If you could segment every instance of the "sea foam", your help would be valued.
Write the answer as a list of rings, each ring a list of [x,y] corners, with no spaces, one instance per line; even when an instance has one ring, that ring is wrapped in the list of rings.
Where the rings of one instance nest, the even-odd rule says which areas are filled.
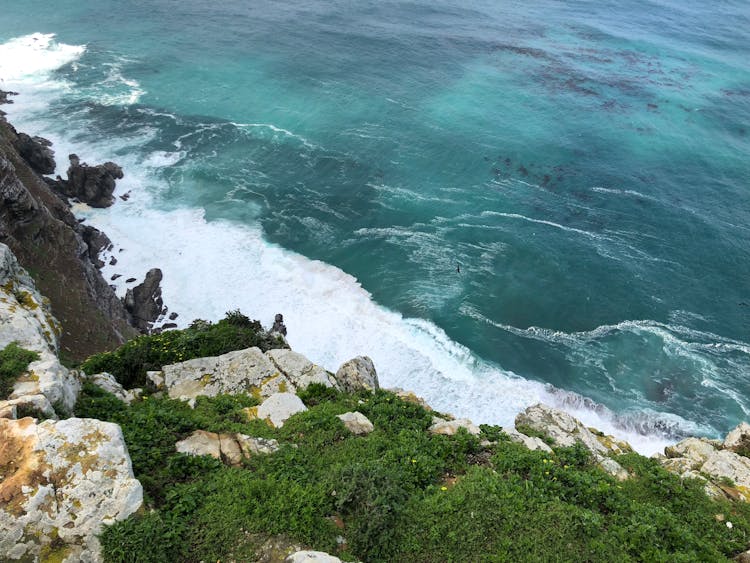
[[[171,312],[179,312],[178,324],[185,327],[193,318],[217,319],[235,308],[268,324],[279,311],[284,314],[292,347],[333,372],[343,362],[359,354],[372,356],[383,386],[407,388],[424,397],[435,409],[484,423],[512,426],[515,415],[529,405],[541,402],[564,408],[590,425],[630,441],[641,453],[653,453],[673,441],[659,424],[637,426],[584,397],[523,378],[477,357],[469,349],[449,338],[443,330],[426,320],[406,318],[377,304],[354,277],[331,265],[310,259],[265,241],[261,226],[206,220],[202,209],[166,208],[157,196],[165,188],[164,169],[189,156],[182,152],[141,154],[138,150],[154,133],[144,130],[143,137],[109,138],[93,144],[76,137],[74,121],[62,126],[47,119],[44,105],[70,90],[70,83],[52,78],[53,71],[82,57],[86,47],[55,44],[52,35],[35,34],[0,44],[0,60],[16,62],[3,67],[8,87],[20,90],[22,103],[7,107],[11,119],[20,129],[47,136],[60,156],[75,151],[93,163],[113,159],[123,166],[127,176],[119,182],[116,195],[129,192],[130,198],[107,209],[91,209],[83,205],[74,206],[76,214],[107,233],[115,245],[103,271],[105,278],[121,273],[114,283],[120,296],[124,294],[129,276],[142,277],[149,268],[160,267],[164,273],[163,296]],[[264,123],[263,127],[293,138],[297,135]],[[664,420],[664,413],[645,413],[646,420]],[[109,265],[111,256],[117,259],[116,265]]]

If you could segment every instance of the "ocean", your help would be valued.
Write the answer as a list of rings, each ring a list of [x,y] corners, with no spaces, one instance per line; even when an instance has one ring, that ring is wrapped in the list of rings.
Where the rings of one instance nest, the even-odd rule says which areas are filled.
[[[163,299],[182,327],[196,317],[215,321],[234,308],[270,326],[275,313],[284,313],[291,346],[330,370],[357,354],[372,356],[383,386],[412,389],[438,409],[482,423],[509,425],[520,410],[539,401],[563,408],[595,427],[627,439],[642,453],[651,453],[685,435],[719,436],[750,415],[750,4],[737,0],[709,3],[694,1],[385,1],[201,2],[186,0],[15,2],[4,1],[0,21],[0,89],[20,92],[4,110],[18,130],[50,138],[63,176],[69,152],[92,164],[112,160],[124,167],[115,205],[105,210],[74,205],[75,213],[110,236],[115,245],[103,271],[121,294],[152,266],[164,270]]]

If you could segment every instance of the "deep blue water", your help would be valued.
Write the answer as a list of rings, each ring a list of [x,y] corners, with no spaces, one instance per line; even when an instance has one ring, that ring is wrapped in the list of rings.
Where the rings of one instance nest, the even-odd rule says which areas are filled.
[[[267,243],[334,266],[355,277],[378,305],[441,330],[463,352],[421,350],[427,364],[404,359],[410,373],[436,372],[451,379],[437,353],[468,354],[462,365],[483,372],[474,385],[478,397],[492,369],[582,395],[649,429],[717,434],[748,417],[750,406],[750,289],[750,5],[745,2],[549,1],[534,2],[371,1],[224,2],[170,1],[45,3],[34,0],[3,5],[0,41],[38,32],[55,34],[59,44],[86,45],[85,53],[47,75],[63,85],[41,86],[39,73],[29,80],[27,96],[45,97],[40,107],[18,108],[18,118],[75,147],[88,146],[126,162],[143,163],[148,173],[131,187],[147,194],[150,211],[204,210],[205,221],[225,231],[233,225],[259,229]],[[253,267],[249,258],[234,250],[233,258],[252,276],[273,286],[281,272]],[[376,343],[390,330],[373,321],[351,349]],[[207,316],[214,313],[210,297],[195,298],[181,309]],[[280,306],[304,308],[321,297],[313,291],[308,300],[276,296]],[[147,249],[169,277],[173,252]],[[349,351],[326,319],[317,332],[331,330],[337,359]],[[314,283],[297,274],[285,283],[303,295]],[[223,276],[202,271],[193,284],[221,286]],[[118,205],[99,221],[114,221]],[[398,370],[399,359],[388,359],[388,370]],[[298,324],[318,322],[305,312]],[[346,290],[330,299],[350,299]],[[312,336],[298,345],[312,347]],[[187,271],[174,266],[173,277]]]

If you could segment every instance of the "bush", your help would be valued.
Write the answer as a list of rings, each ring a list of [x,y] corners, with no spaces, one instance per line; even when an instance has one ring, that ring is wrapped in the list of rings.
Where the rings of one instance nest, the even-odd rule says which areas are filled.
[[[21,348],[16,342],[12,342],[0,351],[0,400],[6,399],[11,393],[15,382],[27,369],[30,363],[39,359],[38,353]]]
[[[160,370],[162,366],[195,358],[220,355],[232,351],[257,346],[263,351],[287,346],[282,340],[268,335],[258,321],[252,321],[238,310],[228,312],[226,318],[215,324],[201,320],[195,320],[188,329],[167,331],[158,334],[141,336],[130,341],[115,351],[97,354],[90,357],[82,363],[81,369],[89,374],[109,372],[126,388],[141,387],[147,386],[146,372],[152,370]]]
[[[136,476],[144,484],[149,511],[107,528],[101,537],[106,561],[178,561],[257,560],[257,549],[270,537],[280,535],[319,551],[335,552],[342,560],[435,562],[512,561],[722,561],[746,549],[750,530],[750,505],[708,499],[698,482],[680,479],[661,468],[657,462],[632,453],[617,458],[632,478],[620,483],[600,469],[583,446],[555,448],[553,453],[532,451],[504,439],[499,427],[483,427],[483,434],[501,439],[489,451],[481,449],[477,438],[461,431],[455,436],[435,436],[427,432],[432,414],[385,391],[350,395],[311,386],[304,395],[311,408],[292,417],[278,430],[260,421],[245,422],[240,412],[255,400],[244,396],[201,397],[193,409],[178,401],[151,397],[128,406],[86,385],[76,412],[101,413],[122,426]],[[196,429],[230,431],[278,439],[281,447],[276,454],[252,456],[241,468],[230,468],[209,457],[192,457],[176,453],[174,443]],[[364,413],[376,426],[367,436],[353,436],[336,416],[353,409]],[[733,523],[732,530],[715,518],[720,513]],[[487,463],[470,465],[479,451]],[[343,536],[347,543],[340,546],[336,536]]]

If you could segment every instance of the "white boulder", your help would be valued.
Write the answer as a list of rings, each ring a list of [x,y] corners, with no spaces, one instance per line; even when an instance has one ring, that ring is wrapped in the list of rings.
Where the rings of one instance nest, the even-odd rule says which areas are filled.
[[[97,538],[104,526],[126,518],[142,506],[142,487],[133,475],[130,459],[119,426],[98,420],[73,418],[59,421],[48,420],[37,425],[32,417],[19,420],[0,419],[0,472],[4,477],[0,484],[0,553],[9,559],[38,560],[43,550],[47,560],[100,561],[100,545]]]
[[[354,411],[356,412],[348,412],[337,416],[344,424],[350,432],[356,435],[364,435],[368,434],[374,430],[374,427],[372,423],[364,414]]]

